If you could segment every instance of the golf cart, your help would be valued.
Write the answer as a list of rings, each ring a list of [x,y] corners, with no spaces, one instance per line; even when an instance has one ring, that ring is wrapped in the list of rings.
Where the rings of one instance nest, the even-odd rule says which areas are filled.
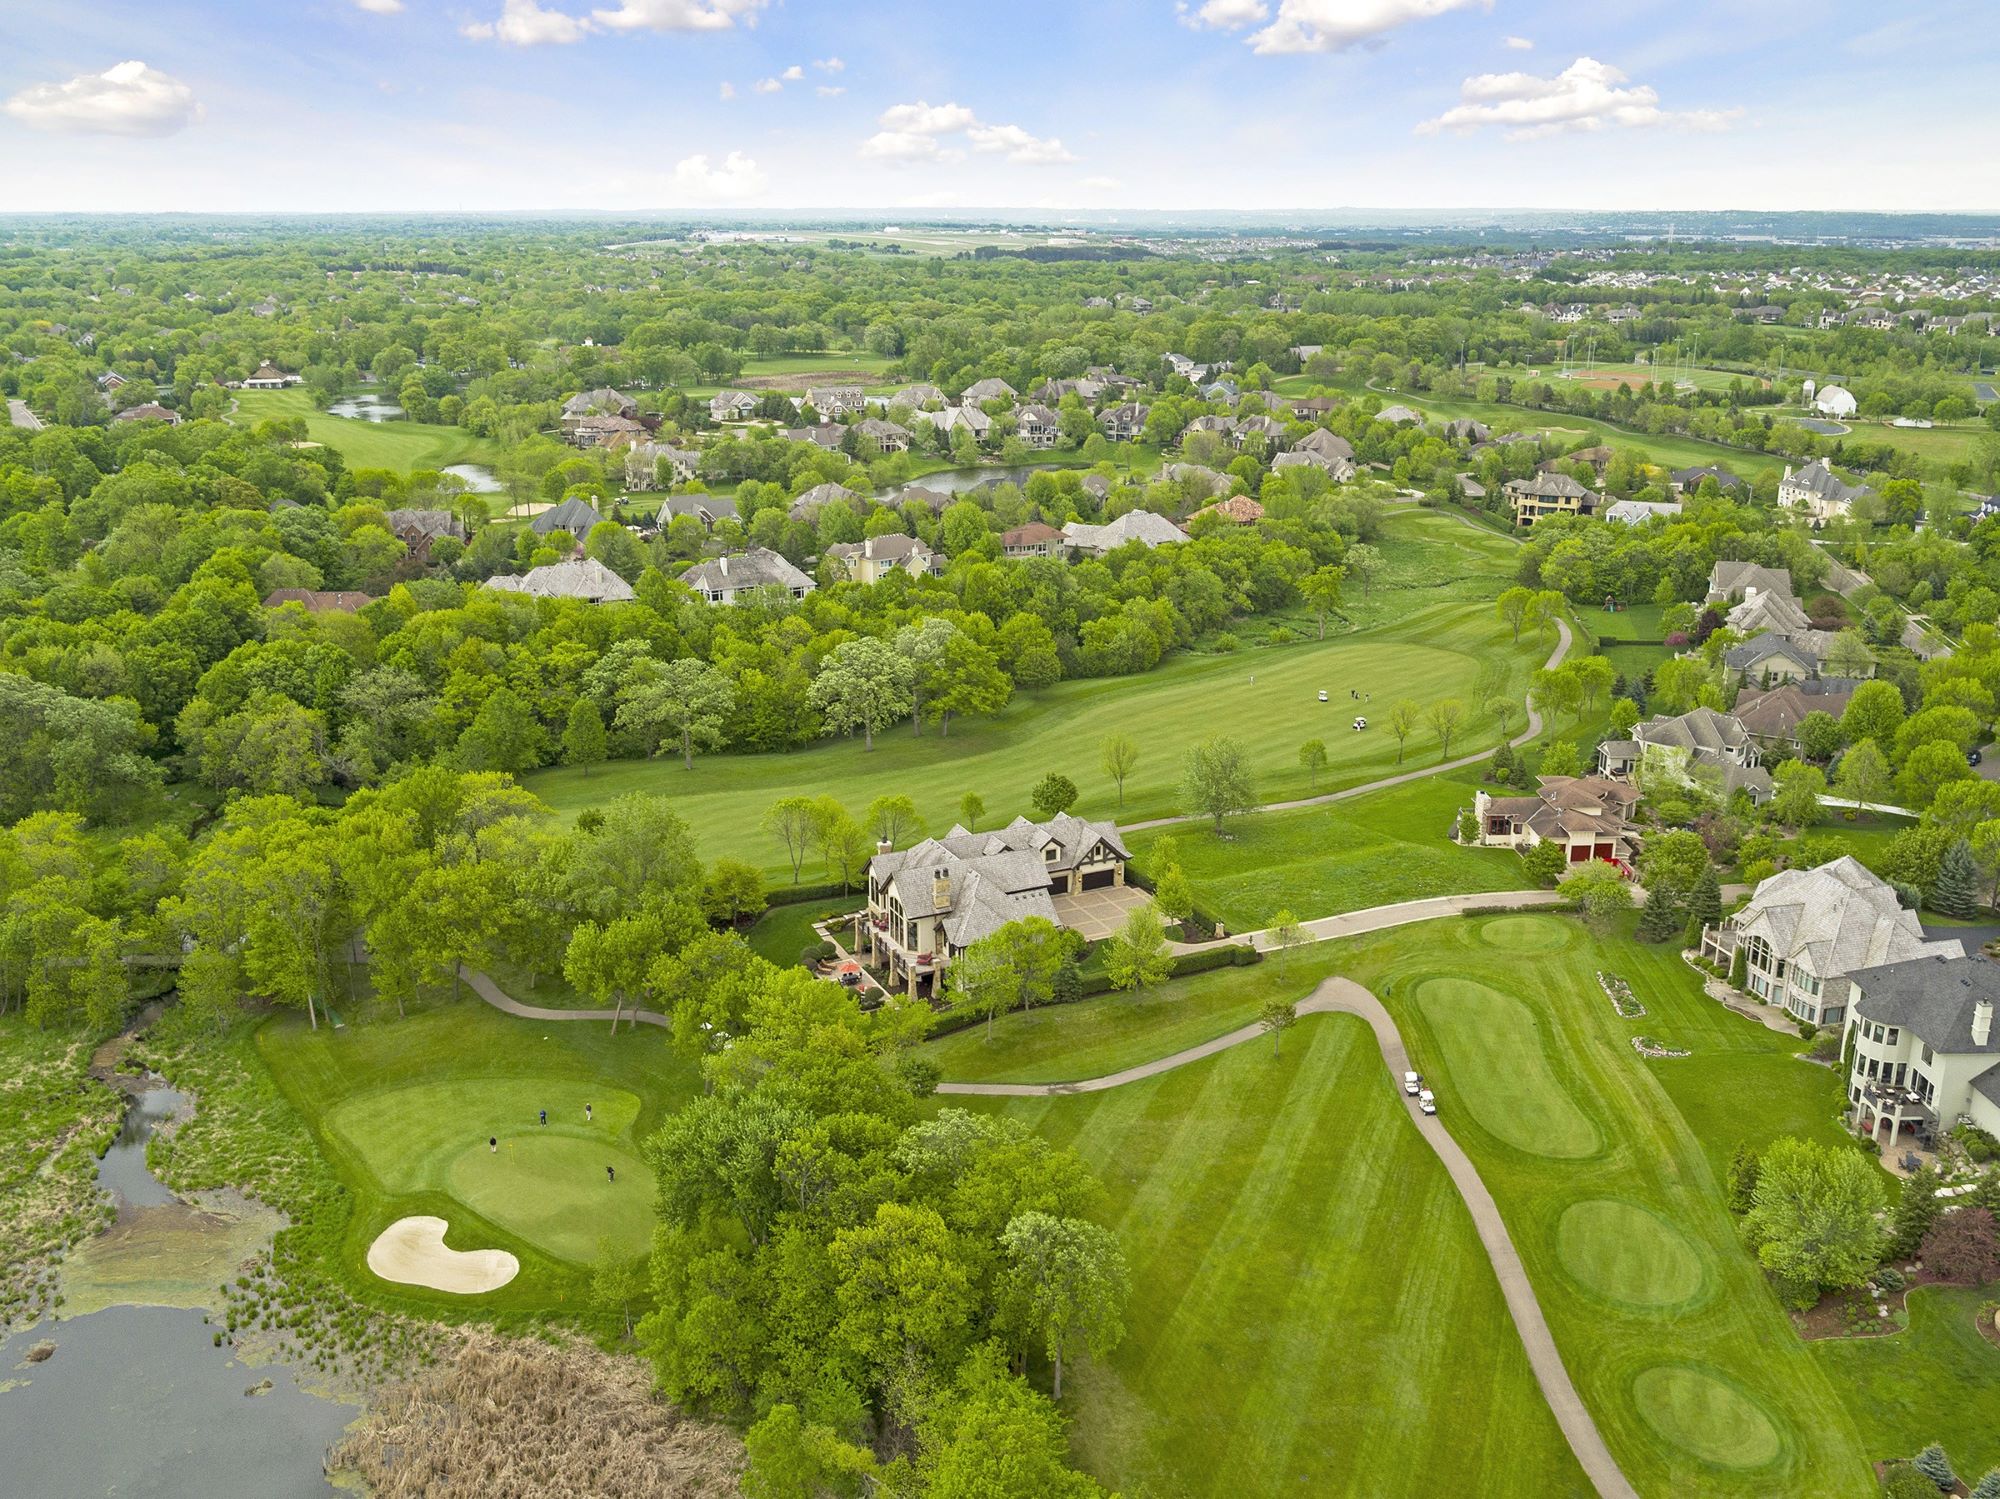
[[[1418,1093],[1418,1106],[1421,1112],[1427,1115],[1437,1115],[1437,1108],[1435,1098],[1431,1090],[1424,1089]]]
[[[1410,1096],[1417,1096],[1422,1090],[1422,1082],[1421,1075],[1414,1071],[1406,1071],[1403,1075],[1403,1091]]]

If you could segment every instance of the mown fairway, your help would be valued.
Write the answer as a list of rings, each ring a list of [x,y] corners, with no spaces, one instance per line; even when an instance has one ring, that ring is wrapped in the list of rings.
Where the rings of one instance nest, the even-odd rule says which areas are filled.
[[[314,1032],[296,1018],[275,1019],[257,1032],[258,1051],[295,1107],[308,1119],[322,1151],[357,1197],[344,1254],[357,1278],[367,1246],[388,1222],[406,1215],[431,1212],[450,1221],[452,1248],[504,1247],[521,1257],[522,1275],[493,1298],[502,1304],[544,1298],[558,1281],[594,1259],[604,1236],[634,1257],[645,1252],[652,1219],[652,1182],[639,1151],[643,1140],[695,1087],[693,1069],[670,1052],[662,1033],[650,1028],[610,1036],[608,1024],[540,1022],[505,1016],[468,994],[462,1000],[400,1019],[376,1017]]]
[[[1262,1042],[1113,1093],[1006,1102],[1004,1110],[1081,1153],[1102,1178],[1133,1276],[1127,1342],[1107,1360],[1078,1365],[1066,1392],[1077,1459],[1107,1484],[1168,1499],[1286,1494],[1376,1496],[1490,1495],[1554,1499],[1591,1492],[1541,1399],[1462,1201],[1411,1124],[1367,1028],[1348,1017],[1318,1016],[1288,1035],[1279,1058]]]
[[[236,393],[237,409],[231,420],[245,426],[268,420],[305,420],[309,438],[339,451],[349,468],[384,468],[406,473],[417,470],[436,470],[457,463],[490,463],[498,457],[498,445],[455,426],[431,425],[402,420],[375,422],[331,415],[317,409],[303,389],[280,391],[244,391]],[[393,392],[383,390],[384,399],[393,399]]]

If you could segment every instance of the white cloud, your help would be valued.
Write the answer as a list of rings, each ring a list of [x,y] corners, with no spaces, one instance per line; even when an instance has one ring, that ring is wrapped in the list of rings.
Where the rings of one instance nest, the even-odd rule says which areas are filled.
[[[32,128],[52,132],[150,137],[168,136],[202,120],[205,111],[188,85],[137,60],[127,60],[99,74],[80,75],[65,82],[32,85],[7,99],[5,113]]]
[[[501,16],[494,22],[470,22],[460,28],[464,36],[477,40],[493,39],[509,45],[524,47],[549,44],[564,45],[578,41],[593,28],[588,20],[559,11],[541,8],[534,0],[506,0]]]
[[[935,159],[941,155],[941,147],[936,136],[908,131],[881,131],[865,140],[860,147],[860,154],[865,158],[907,162]]]
[[[1018,125],[974,125],[967,133],[976,151],[987,153],[1004,153],[1010,161],[1034,164],[1071,163],[1077,159],[1057,138],[1037,138]]]
[[[1258,25],[1246,41],[1260,55],[1339,51],[1378,40],[1406,24],[1476,5],[1490,10],[1493,0],[1278,0],[1275,17],[1262,26],[1270,12],[1263,0],[1209,0],[1190,15],[1183,0],[1180,10],[1184,24],[1236,31]]]
[[[847,91],[844,86],[819,85],[816,90],[817,95],[824,98],[839,97]]]
[[[1123,185],[1118,178],[1107,176],[1094,176],[1081,179],[1080,187],[1092,193],[1105,193],[1117,190]]]
[[[592,13],[596,21],[610,31],[709,31],[730,29],[740,21],[746,26],[755,27],[758,13],[766,7],[770,0],[621,0],[616,9],[595,9]]]
[[[758,81],[754,86],[755,93],[763,94],[774,94],[782,91],[783,85],[777,78],[768,77]]]
[[[1502,127],[1509,139],[1528,139],[1574,131],[1595,131],[1610,127],[1667,126],[1700,130],[1720,130],[1742,110],[1670,112],[1661,108],[1655,88],[1633,84],[1618,68],[1583,56],[1552,78],[1520,72],[1476,75],[1463,81],[1460,104],[1417,127],[1418,134],[1433,135],[1445,130],[1469,131],[1488,126]]]
[[[803,68],[798,65],[791,65],[780,75],[783,81],[801,81],[804,76]]]
[[[885,132],[903,133],[931,136],[963,132],[978,123],[972,109],[953,103],[941,106],[932,106],[922,100],[915,103],[892,106],[881,115],[878,122]]]
[[[719,87],[719,96],[723,101],[733,100],[736,96],[736,91],[733,83],[724,80]]]
[[[1526,51],[1533,50],[1535,43],[1530,39],[1519,36],[1509,36],[1504,39],[1504,46],[1510,50]]]
[[[766,178],[754,160],[740,151],[731,151],[718,165],[705,153],[688,156],[677,163],[673,175],[674,186],[688,196],[704,199],[736,200],[757,195],[765,189]]]
[[[813,61],[813,67],[820,71],[830,73],[838,73],[844,71],[846,65],[842,59],[836,56]]]
[[[361,10],[380,15],[391,15],[399,13],[404,9],[403,0],[354,0],[355,5]]]

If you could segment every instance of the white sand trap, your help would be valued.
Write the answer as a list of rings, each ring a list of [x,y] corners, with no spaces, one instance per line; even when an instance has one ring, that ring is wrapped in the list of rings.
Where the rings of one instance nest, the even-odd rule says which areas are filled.
[[[504,1250],[457,1251],[444,1245],[448,1221],[432,1216],[415,1216],[399,1219],[383,1231],[371,1245],[367,1255],[368,1268],[383,1279],[458,1294],[477,1294],[499,1289],[518,1274],[518,1259]]]

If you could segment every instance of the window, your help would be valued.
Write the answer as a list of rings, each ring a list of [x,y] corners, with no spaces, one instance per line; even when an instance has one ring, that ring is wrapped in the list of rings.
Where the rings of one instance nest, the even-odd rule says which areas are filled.
[[[913,950],[917,947],[917,933],[918,929],[916,921],[908,921],[905,926],[905,937],[903,945],[907,948]]]
[[[1891,1027],[1887,1029],[1886,1039],[1886,1043],[1890,1045],[1894,1045],[1898,1043],[1900,1039],[1900,1029],[1896,1027]]]
[[[1927,1065],[1933,1062],[1934,1058],[1933,1050],[1928,1043],[1920,1043],[1920,1050],[1921,1062]]]

